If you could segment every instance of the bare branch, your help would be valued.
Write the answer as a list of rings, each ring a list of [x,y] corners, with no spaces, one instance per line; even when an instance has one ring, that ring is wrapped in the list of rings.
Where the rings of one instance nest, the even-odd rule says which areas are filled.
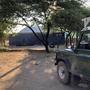
[[[38,37],[38,36],[30,26],[27,26],[33,33],[45,46],[45,42]]]
[[[41,34],[44,41],[45,41],[44,35],[43,34],[38,24],[37,23],[35,18],[32,19],[35,21],[35,22]]]

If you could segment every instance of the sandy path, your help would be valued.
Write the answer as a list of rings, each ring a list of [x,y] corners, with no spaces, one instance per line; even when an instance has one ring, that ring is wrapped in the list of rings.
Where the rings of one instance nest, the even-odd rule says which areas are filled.
[[[5,69],[4,74],[2,73],[0,75],[1,76],[3,77],[0,77],[0,90],[90,90],[88,89],[73,88],[70,86],[66,86],[61,84],[57,78],[56,70],[56,66],[55,68],[54,63],[55,53],[53,53],[47,54],[46,52],[42,51],[37,51],[39,50],[35,51],[34,50],[29,52],[29,56],[27,52],[21,52],[21,54],[19,52],[18,55],[21,56],[17,58],[19,59],[14,59],[17,61],[14,61],[10,60],[10,62],[8,60],[8,63],[7,64],[3,63],[2,62],[3,66],[6,65],[4,69],[1,70],[3,70]],[[9,71],[7,68],[6,70],[7,66],[9,69]],[[10,64],[10,63],[11,62],[13,63]],[[11,53],[10,55],[12,56]],[[19,55],[21,55],[22,53],[22,56]],[[13,54],[15,55],[15,53]],[[17,57],[17,53],[16,55]],[[0,57],[2,57],[1,55]],[[2,71],[0,71],[1,73]],[[13,66],[14,65],[16,66]]]

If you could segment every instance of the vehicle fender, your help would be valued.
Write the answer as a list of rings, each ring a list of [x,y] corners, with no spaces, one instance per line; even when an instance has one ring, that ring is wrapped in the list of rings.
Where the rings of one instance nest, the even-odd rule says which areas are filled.
[[[69,71],[71,69],[71,65],[69,60],[65,57],[61,56],[58,56],[56,59],[56,61],[55,65],[58,65],[59,62],[62,61],[64,62],[68,69]]]

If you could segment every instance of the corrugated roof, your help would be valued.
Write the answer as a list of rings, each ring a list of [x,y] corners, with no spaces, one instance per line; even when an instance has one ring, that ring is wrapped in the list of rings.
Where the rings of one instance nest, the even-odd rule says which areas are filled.
[[[30,29],[27,27],[26,27],[19,32],[20,33],[32,33],[31,29]],[[39,31],[38,27],[35,26],[31,28],[35,31],[33,32],[40,33],[40,29]],[[42,29],[41,25],[40,28],[41,29]]]

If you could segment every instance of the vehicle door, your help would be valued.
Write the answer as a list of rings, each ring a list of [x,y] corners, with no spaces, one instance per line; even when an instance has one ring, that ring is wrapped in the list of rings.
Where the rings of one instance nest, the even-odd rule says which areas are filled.
[[[83,33],[82,32],[81,38],[77,47],[77,54],[76,55],[78,63],[78,73],[79,73],[85,76],[86,77],[90,77],[90,31],[88,31]]]

